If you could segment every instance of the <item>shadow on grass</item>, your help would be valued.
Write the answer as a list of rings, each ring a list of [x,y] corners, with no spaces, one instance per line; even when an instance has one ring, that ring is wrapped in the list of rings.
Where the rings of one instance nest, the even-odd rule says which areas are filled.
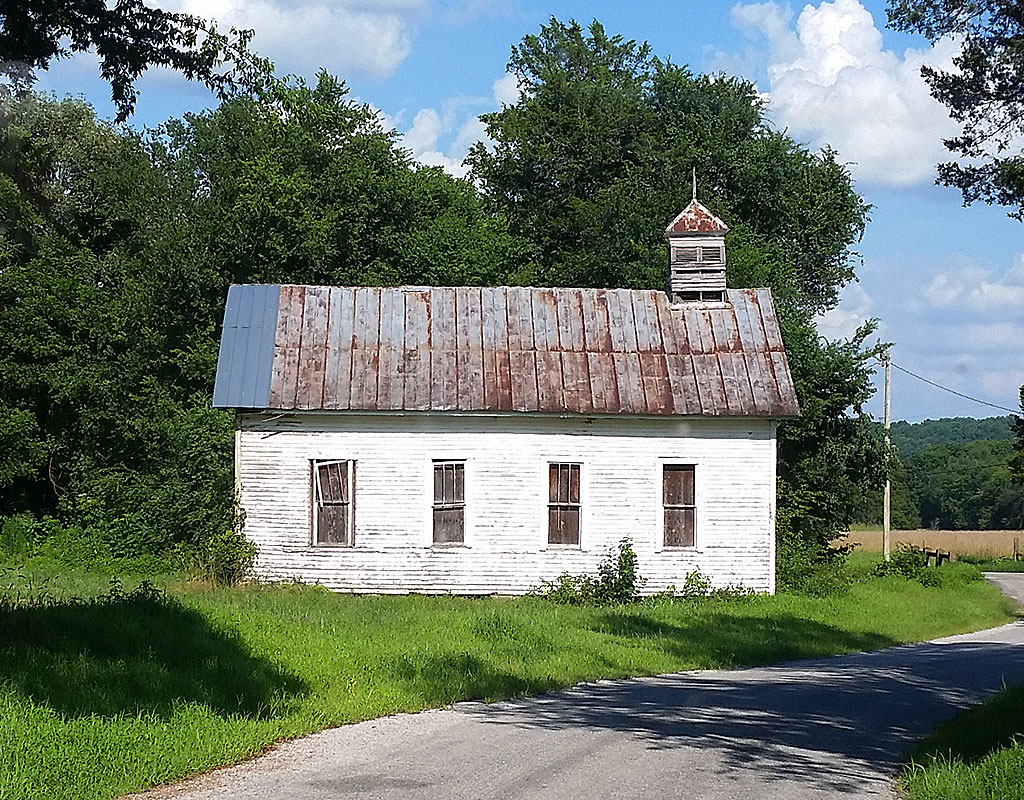
[[[306,688],[303,682],[265,659],[253,656],[243,642],[229,633],[215,628],[202,616],[161,595],[147,597],[130,595],[87,601],[52,602],[0,608],[0,682],[34,702],[69,716],[134,714],[143,713],[168,718],[180,704],[203,704],[216,713],[259,719],[288,712]]]
[[[447,705],[461,700],[474,699],[490,700],[521,695],[553,688],[557,683],[531,680],[496,669],[477,656],[466,653],[452,653],[441,655],[428,655],[414,654],[399,657],[392,666],[392,673],[394,677],[430,705]]]
[[[664,650],[676,657],[704,668],[731,667],[752,664],[764,664],[843,652],[876,650],[894,645],[896,641],[880,634],[851,632],[796,616],[778,616],[764,617],[727,614],[713,614],[686,625],[677,625],[627,613],[608,612],[597,619],[591,629],[615,637],[660,639]]]
[[[922,744],[913,757],[917,763],[926,763],[932,758],[955,759],[967,764],[976,763],[995,751],[1012,745],[1024,738],[1024,685],[1019,685],[1008,689],[981,705],[963,712],[953,719],[937,728]]]

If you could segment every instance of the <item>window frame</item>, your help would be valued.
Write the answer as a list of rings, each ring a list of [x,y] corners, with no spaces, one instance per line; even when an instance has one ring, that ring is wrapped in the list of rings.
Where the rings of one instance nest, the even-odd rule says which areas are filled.
[[[663,458],[658,460],[656,489],[658,499],[659,517],[657,548],[658,552],[690,552],[699,550],[700,540],[700,528],[701,486],[699,476],[703,471],[698,462],[684,458]],[[693,504],[666,504],[664,495],[666,471],[671,468],[690,468],[693,472]],[[682,545],[667,544],[666,539],[666,511],[666,509],[693,509],[693,543]]]
[[[582,460],[564,459],[555,460],[549,458],[544,461],[544,468],[543,479],[545,502],[545,549],[560,550],[582,550],[584,538],[584,511],[586,496],[583,479],[584,473]],[[575,509],[577,515],[576,543],[551,542],[551,511],[556,507],[567,509]],[[551,468],[566,466],[577,469],[577,500],[574,504],[571,500],[571,485],[572,479],[570,470],[568,498],[567,502],[553,501],[551,497]]]
[[[429,505],[428,526],[430,547],[442,549],[467,547],[467,531],[469,527],[469,504],[467,500],[468,474],[468,458],[437,458],[430,460],[428,495],[430,499]],[[461,467],[462,475],[462,500],[448,503],[443,500],[439,503],[436,496],[436,481],[435,472],[438,467],[448,466]],[[435,539],[436,511],[462,509],[461,541],[440,542]]]
[[[356,541],[355,531],[356,489],[356,459],[320,458],[309,458],[310,490],[310,546],[318,548],[354,548]],[[330,504],[347,506],[346,538],[344,542],[326,541],[319,541],[319,509],[323,504],[321,500],[319,467],[342,463],[347,466],[346,475],[347,501],[334,502]]]

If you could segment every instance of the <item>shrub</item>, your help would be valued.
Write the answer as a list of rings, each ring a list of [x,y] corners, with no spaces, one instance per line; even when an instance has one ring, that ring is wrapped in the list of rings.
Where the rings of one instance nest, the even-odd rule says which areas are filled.
[[[852,584],[852,575],[847,563],[850,547],[833,548],[823,552],[792,537],[785,539],[780,537],[778,541],[777,562],[777,588],[780,593],[804,595],[816,597],[838,596],[846,593]]]
[[[29,514],[19,514],[3,519],[0,523],[0,560],[21,559],[29,556],[35,548],[36,540],[36,520]]]
[[[637,598],[638,592],[645,582],[638,574],[638,560],[629,538],[623,538],[618,545],[617,552],[610,549],[605,558],[599,565],[597,587],[598,603],[612,605],[631,603]]]
[[[258,551],[256,545],[249,540],[239,531],[229,529],[217,535],[212,536],[206,544],[204,556],[204,563],[206,575],[220,585],[235,585],[248,576],[254,564]]]
[[[678,596],[685,598],[700,598],[707,597],[712,591],[710,579],[702,574],[699,570],[695,570],[687,574],[681,591]]]
[[[629,538],[623,538],[616,548],[610,549],[598,567],[597,577],[586,574],[573,575],[568,573],[559,576],[553,581],[546,581],[539,587],[531,591],[531,595],[543,597],[554,602],[570,605],[620,605],[634,602],[645,581],[639,574],[636,555]]]
[[[942,586],[949,587],[969,584],[983,579],[982,572],[974,565],[961,562],[944,564],[942,567],[928,568],[925,553],[906,545],[902,545],[891,552],[889,562],[881,561],[874,567],[872,574],[879,577],[888,576],[896,576],[909,580],[913,580],[925,586],[934,587]]]
[[[927,560],[923,551],[915,549],[906,545],[901,545],[890,552],[890,561],[881,561],[874,567],[872,574],[879,577],[892,575],[911,580],[919,580],[927,568]]]

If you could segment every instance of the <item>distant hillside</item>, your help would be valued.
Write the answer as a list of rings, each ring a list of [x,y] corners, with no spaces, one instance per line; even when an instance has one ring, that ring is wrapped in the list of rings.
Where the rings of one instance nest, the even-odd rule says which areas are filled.
[[[923,421],[918,423],[894,422],[892,426],[892,439],[904,459],[909,458],[928,446],[942,444],[965,444],[971,442],[985,440],[1007,440],[1013,437],[1010,426],[1014,416],[1007,415],[980,419],[962,417]]]

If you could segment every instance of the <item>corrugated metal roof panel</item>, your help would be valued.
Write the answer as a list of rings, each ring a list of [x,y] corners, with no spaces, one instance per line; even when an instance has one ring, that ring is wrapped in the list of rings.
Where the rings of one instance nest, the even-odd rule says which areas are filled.
[[[276,285],[237,285],[229,287],[212,404],[216,407],[237,408],[267,408],[270,400],[272,372],[277,329],[280,287]]]
[[[286,286],[282,287],[231,287],[214,404],[280,410],[467,411],[511,411],[551,413],[788,417],[800,414],[769,290],[728,290],[725,303],[671,305],[665,293],[647,290],[547,289],[512,287],[359,288]]]

